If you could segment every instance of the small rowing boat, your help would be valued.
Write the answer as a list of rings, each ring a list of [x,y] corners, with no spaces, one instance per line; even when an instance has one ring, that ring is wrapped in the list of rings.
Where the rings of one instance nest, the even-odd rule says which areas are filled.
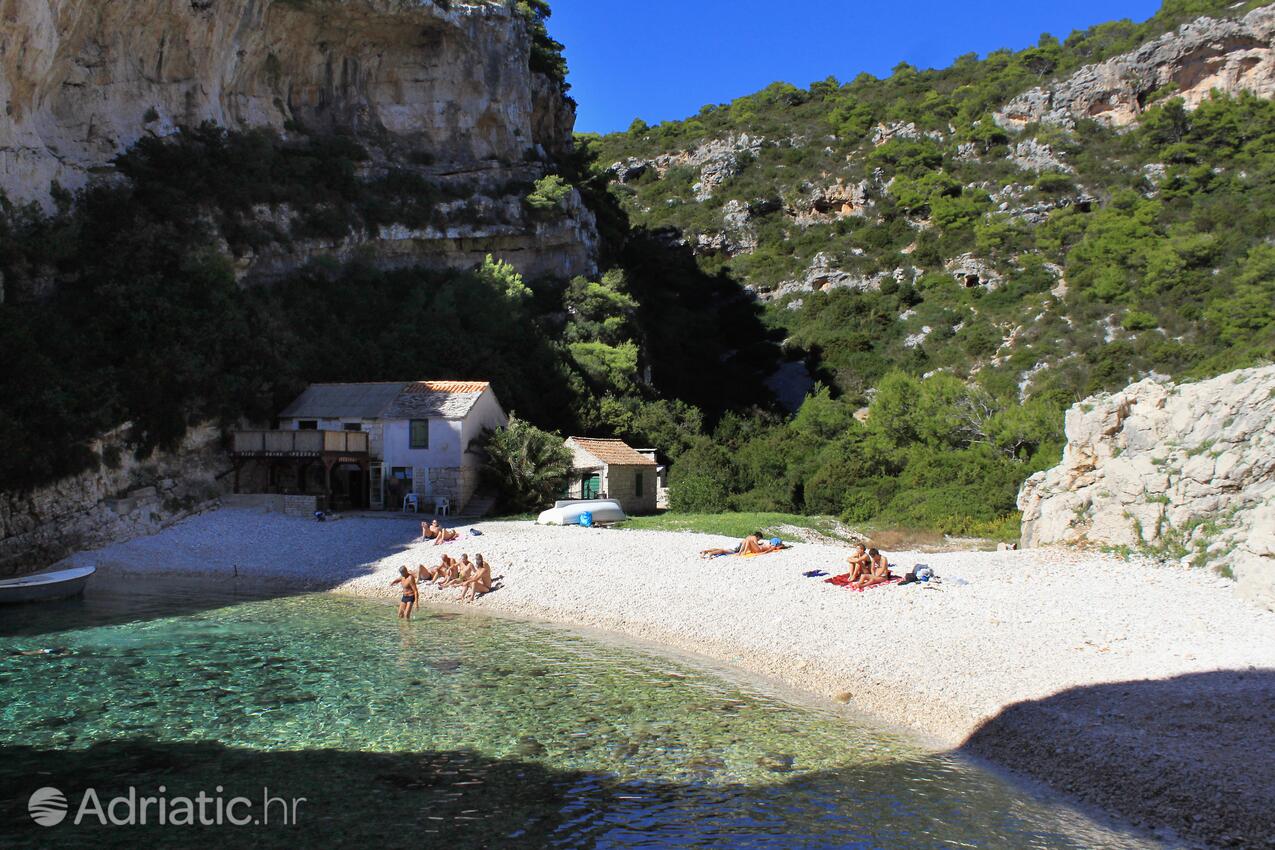
[[[69,598],[80,595],[89,579],[96,571],[96,567],[91,565],[35,574],[12,579],[0,580],[0,604],[55,600]]]
[[[595,499],[593,500],[564,500],[555,502],[554,507],[539,514],[537,522],[542,525],[578,525],[582,514],[587,513],[592,514],[592,522],[599,524],[621,522],[628,519],[618,501],[610,499]]]

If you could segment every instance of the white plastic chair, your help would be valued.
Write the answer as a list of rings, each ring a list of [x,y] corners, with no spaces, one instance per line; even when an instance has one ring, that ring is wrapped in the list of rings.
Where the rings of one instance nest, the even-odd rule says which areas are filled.
[[[440,497],[442,496],[434,498],[435,514],[448,515],[450,514],[450,499],[447,497]]]
[[[410,507],[414,513],[419,513],[419,496],[415,493],[409,493],[404,496],[402,510],[404,512]]]

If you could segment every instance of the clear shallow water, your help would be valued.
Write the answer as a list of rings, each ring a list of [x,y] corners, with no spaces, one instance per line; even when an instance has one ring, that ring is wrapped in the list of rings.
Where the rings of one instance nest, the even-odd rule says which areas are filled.
[[[242,602],[178,592],[150,595],[98,593],[78,602],[0,611],[0,844],[130,846],[138,844],[331,845],[374,840],[400,845],[597,847],[1130,848],[1154,846],[1099,826],[1058,804],[1038,800],[959,760],[931,754],[902,739],[673,661],[550,628],[503,620],[428,613],[401,627],[388,605],[324,595]],[[148,827],[33,826],[27,814],[28,795],[43,785],[66,791],[73,809],[88,786],[102,796],[155,794],[161,784],[170,796],[224,788],[223,795],[303,797],[296,826]],[[30,657],[12,652],[55,647],[59,654]]]

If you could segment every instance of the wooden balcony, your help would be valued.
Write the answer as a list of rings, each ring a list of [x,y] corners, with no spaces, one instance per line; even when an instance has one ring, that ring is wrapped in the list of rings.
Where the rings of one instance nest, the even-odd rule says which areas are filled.
[[[369,453],[369,436],[366,432],[323,430],[255,430],[251,431],[234,431],[233,436],[232,454],[238,458],[330,458],[337,456],[355,459],[365,459]]]

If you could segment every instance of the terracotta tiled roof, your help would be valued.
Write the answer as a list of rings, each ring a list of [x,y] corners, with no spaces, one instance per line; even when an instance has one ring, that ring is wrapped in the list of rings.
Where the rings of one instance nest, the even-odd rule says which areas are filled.
[[[437,392],[442,393],[457,393],[461,394],[480,393],[488,388],[489,382],[467,381],[449,381],[427,380],[410,383],[404,388],[404,392],[409,393]]]
[[[401,382],[349,384],[312,384],[280,414],[280,418],[325,418],[400,419],[433,418],[460,419],[465,417],[489,386],[489,382],[469,381],[415,381]]]
[[[603,463],[609,465],[630,465],[657,466],[656,461],[649,456],[641,454],[619,439],[573,437],[569,439],[576,445]]]

